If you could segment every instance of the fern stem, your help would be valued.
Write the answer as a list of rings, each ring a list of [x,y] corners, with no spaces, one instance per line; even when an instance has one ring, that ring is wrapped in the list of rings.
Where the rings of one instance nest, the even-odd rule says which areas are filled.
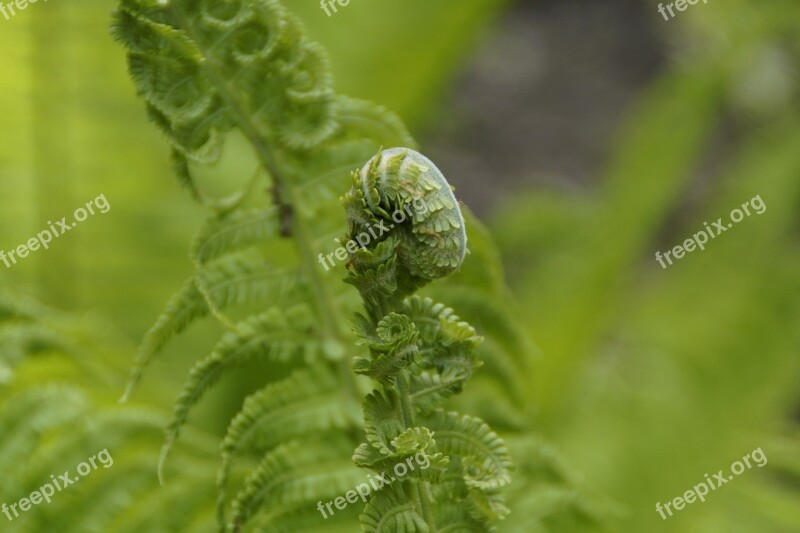
[[[401,418],[406,428],[410,428],[415,427],[415,414],[410,392],[411,386],[410,376],[408,370],[401,370],[397,376],[395,382],[399,399],[399,403]],[[415,502],[419,508],[425,521],[430,528],[430,533],[434,533],[436,530],[429,483],[425,482],[423,487],[418,483],[411,480],[410,483],[413,489],[413,495]]]
[[[410,378],[407,370],[404,370],[398,373],[396,381],[396,385],[399,398],[399,403],[401,418],[407,429],[415,426],[415,419],[411,400],[410,389]]]
[[[219,96],[223,99],[231,112],[238,127],[252,145],[260,162],[273,179],[272,196],[281,213],[283,234],[287,228],[283,225],[290,219],[294,244],[301,258],[310,284],[315,294],[318,311],[328,338],[342,344],[344,336],[336,319],[335,307],[315,266],[314,254],[311,248],[311,235],[301,215],[290,216],[297,201],[289,181],[280,171],[280,167],[268,146],[250,120],[242,105],[219,68],[213,55],[206,50],[200,50],[205,60],[200,64],[208,77],[217,87]],[[190,19],[179,2],[175,2],[174,9],[186,31],[198,45],[202,41],[198,39]],[[341,364],[348,388],[354,399],[360,398],[356,382],[350,370],[346,358],[342,358]],[[290,202],[286,203],[287,194]]]

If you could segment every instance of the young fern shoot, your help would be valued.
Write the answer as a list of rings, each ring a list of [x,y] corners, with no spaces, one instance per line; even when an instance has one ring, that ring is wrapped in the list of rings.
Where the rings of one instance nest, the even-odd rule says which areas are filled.
[[[359,289],[367,315],[356,314],[354,329],[361,342],[369,348],[369,358],[359,357],[353,363],[354,372],[374,378],[378,386],[364,401],[366,442],[357,447],[353,458],[357,465],[381,473],[424,453],[431,467],[413,471],[373,494],[361,518],[363,530],[369,533],[392,531],[423,532],[450,531],[492,531],[492,522],[508,514],[499,490],[510,483],[511,460],[505,444],[481,419],[446,411],[440,406],[448,397],[458,393],[480,363],[477,359],[477,347],[483,339],[448,307],[413,294],[420,288],[459,269],[465,257],[467,242],[464,219],[450,185],[431,161],[409,148],[394,148],[382,151],[353,174],[354,185],[342,200],[347,213],[347,242],[355,239],[376,225],[389,225],[389,235],[369,243],[350,255],[347,282]],[[413,213],[408,219],[394,215],[398,213]]]
[[[364,476],[351,458],[362,424],[358,406],[363,397],[344,353],[354,341],[344,318],[359,307],[355,295],[316,267],[317,253],[343,230],[335,198],[349,184],[350,172],[372,157],[380,146],[416,146],[413,138],[397,116],[379,106],[335,93],[325,51],[308,38],[299,20],[278,0],[120,0],[111,29],[127,50],[129,71],[148,113],[172,146],[175,174],[210,215],[190,249],[194,271],[143,338],[124,398],[128,398],[148,365],[177,337],[204,318],[215,318],[224,329],[218,342],[195,362],[177,397],[158,464],[161,479],[183,475],[178,469],[167,472],[169,458],[194,410],[212,388],[240,365],[259,365],[259,387],[244,399],[223,440],[217,483],[217,530],[221,532],[267,531],[288,532],[351,531],[357,519],[355,507],[330,517],[322,525],[313,505],[357,485]],[[430,161],[406,148],[382,151],[357,176],[358,184],[348,197],[348,234],[359,235],[374,220],[390,221],[392,207],[426,206],[351,257],[349,281],[360,290],[369,316],[358,320],[358,333],[370,348],[372,358],[356,361],[356,372],[374,377],[381,385],[366,404],[368,445],[358,449],[357,464],[378,466],[418,452],[432,459],[431,468],[372,497],[363,521],[367,531],[488,531],[490,520],[506,512],[496,491],[508,482],[510,463],[504,443],[480,420],[440,411],[440,403],[459,390],[476,365],[477,334],[444,306],[411,295],[420,287],[459,269],[466,253],[465,222],[449,185]],[[507,343],[480,346],[486,370],[472,386],[477,398],[494,382],[501,391],[491,397],[517,403],[518,381],[526,350],[508,324],[514,321],[503,305],[504,292],[490,239],[475,230],[471,262],[442,293],[442,299],[458,298],[460,310],[480,322],[488,337],[510,339]],[[220,168],[226,141],[249,143],[252,153],[239,170],[260,169],[243,189],[223,198],[209,195],[197,171],[214,170],[225,186],[229,178]]]

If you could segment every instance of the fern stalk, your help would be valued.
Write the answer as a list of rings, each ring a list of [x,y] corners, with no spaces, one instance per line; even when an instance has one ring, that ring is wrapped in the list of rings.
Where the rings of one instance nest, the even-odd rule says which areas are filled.
[[[225,100],[228,110],[233,114],[235,122],[253,147],[261,164],[274,181],[272,189],[274,202],[281,212],[283,228],[286,222],[286,215],[293,212],[292,206],[299,203],[293,194],[293,189],[288,179],[283,176],[268,146],[251,121],[220,69],[216,65],[216,60],[212,54],[201,48],[205,61],[201,62],[201,68],[217,88],[221,97]],[[293,242],[302,259],[303,267],[314,290],[321,317],[328,335],[341,343],[343,336],[337,325],[332,319],[336,314],[329,295],[315,267],[314,253],[310,248],[312,238],[301,216],[291,216],[291,226],[293,230]],[[200,42],[193,28],[191,18],[187,16],[180,2],[176,1],[171,3],[181,25],[196,44]],[[288,205],[283,199],[287,196],[292,200]]]

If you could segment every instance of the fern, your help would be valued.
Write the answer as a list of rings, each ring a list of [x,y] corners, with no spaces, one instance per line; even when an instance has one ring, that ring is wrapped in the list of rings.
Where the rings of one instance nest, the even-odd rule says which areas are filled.
[[[55,339],[59,342],[24,342],[14,364],[15,371],[0,388],[0,458],[5,474],[0,485],[0,499],[11,504],[36,491],[56,475],[68,470],[74,476],[77,465],[99,450],[107,449],[115,461],[110,469],[101,468],[53,496],[50,504],[37,506],[4,525],[4,531],[15,532],[44,531],[62,532],[85,531],[122,531],[120,524],[159,520],[146,505],[145,495],[151,494],[154,505],[169,501],[169,493],[155,485],[156,450],[167,418],[162,412],[135,404],[109,407],[108,389],[120,387],[122,375],[113,366],[106,364],[107,356],[98,348],[99,342],[79,322],[12,292],[0,291],[0,329],[11,339]],[[188,466],[186,453],[176,454],[176,461],[184,466],[180,483],[194,478],[193,488],[198,489],[197,478],[207,479],[208,489],[213,490],[213,467],[204,458],[209,457],[207,437],[193,430],[191,434],[193,444],[185,449],[195,457]],[[179,531],[188,519],[197,520],[207,530],[213,522],[213,516],[202,517],[202,508],[187,509],[185,515],[175,516],[170,530]],[[203,505],[203,491],[196,489],[196,495],[188,498],[186,493],[172,495],[173,508],[178,508],[183,500]]]
[[[233,503],[232,529],[237,532],[258,507],[262,507],[262,523],[269,524],[285,513],[304,508],[313,508],[314,503],[346,491],[361,481],[358,470],[341,452],[349,446],[348,440],[339,437],[322,442],[310,443],[298,441],[289,441],[268,452],[256,469],[252,471]]]
[[[191,255],[195,260],[196,267],[200,267],[213,260],[238,249],[243,249],[265,241],[277,234],[277,211],[271,207],[267,209],[256,209],[245,211],[236,211],[227,215],[211,218],[201,230],[195,242]]]
[[[402,486],[398,485],[381,492],[379,497],[374,498],[370,502],[361,518],[363,531],[370,533],[379,533],[385,531],[396,531],[428,533],[430,529],[414,503],[410,494],[406,492]]]
[[[384,146],[417,146],[397,116],[372,103],[335,94],[324,50],[307,38],[299,21],[276,0],[174,0],[163,3],[147,0],[122,0],[114,17],[113,34],[127,48],[130,73],[149,115],[171,143],[175,174],[196,201],[212,212],[189,251],[195,271],[144,338],[124,398],[128,400],[144,369],[172,338],[200,319],[214,318],[224,329],[222,341],[194,366],[175,404],[159,471],[199,399],[233,364],[257,358],[271,360],[273,371],[263,373],[263,388],[246,399],[222,443],[222,465],[218,473],[217,514],[220,530],[302,531],[315,528],[301,512],[310,494],[336,496],[331,487],[352,488],[355,469],[350,458],[362,423],[353,410],[367,392],[351,371],[385,381],[401,373],[415,373],[402,396],[393,391],[375,392],[391,406],[371,409],[366,425],[368,439],[396,452],[394,439],[407,430],[450,420],[438,410],[458,393],[478,366],[478,353],[486,356],[489,382],[517,376],[516,369],[526,366],[529,347],[514,328],[502,324],[514,320],[497,302],[505,295],[496,256],[487,239],[479,240],[464,271],[491,270],[492,285],[470,287],[483,273],[458,288],[464,302],[492,301],[481,317],[494,333],[518,335],[479,352],[480,334],[449,309],[419,297],[402,300],[434,278],[459,269],[466,255],[466,240],[459,240],[467,223],[449,186],[430,161],[403,167],[404,178],[379,185],[393,191],[391,202],[413,203],[417,186],[432,209],[412,228],[402,229],[351,260],[349,282],[361,291],[369,318],[354,335],[345,320],[359,305],[337,278],[319,267],[317,257],[329,251],[342,226],[335,199],[352,179],[350,174]],[[482,451],[457,446],[455,436],[440,443],[454,455],[451,463],[443,452],[428,451],[438,460],[436,471],[469,469],[458,484],[442,485],[482,517],[468,518],[442,505],[442,513],[472,524],[483,523],[501,507],[494,490],[507,482],[507,453],[471,417],[460,430],[478,431],[486,446]],[[221,200],[209,197],[195,177],[200,167],[213,167],[223,158],[225,142],[234,130],[248,142],[260,168],[242,189]],[[391,417],[399,398],[415,401],[419,427]],[[278,475],[306,480],[303,491],[273,492]],[[405,165],[404,151],[384,151],[393,158],[370,160],[391,171]],[[349,233],[375,218],[349,208]],[[410,333],[401,350],[388,330],[396,326]],[[366,344],[351,368],[348,353],[360,337]],[[522,398],[518,384],[503,393],[510,405]],[[322,452],[312,444],[320,439],[345,441]],[[289,312],[306,304],[307,314],[298,322]],[[322,456],[341,466],[328,476]],[[347,514],[319,526],[334,530]],[[400,323],[377,327],[382,318]],[[398,271],[396,258],[403,260],[406,270]],[[481,476],[496,476],[496,487]],[[238,485],[238,496],[227,496]],[[523,424],[519,418],[504,425]]]
[[[254,301],[263,301],[269,297],[273,298],[277,302],[286,303],[287,299],[281,295],[291,295],[295,290],[296,282],[292,273],[284,270],[268,270],[260,259],[251,257],[233,256],[211,268],[205,269],[186,282],[180,292],[173,296],[157,322],[146,334],[142,342],[123,400],[127,400],[135,386],[141,378],[143,370],[168,342],[173,337],[181,332],[196,320],[210,314],[211,309],[223,309],[232,305],[241,305]]]
[[[340,431],[358,426],[357,405],[338,390],[338,381],[331,375],[323,371],[311,371],[301,370],[282,381],[267,386],[247,398],[241,411],[232,421],[221,446],[222,462],[218,476],[218,516],[221,523],[225,523],[225,512],[227,488],[230,471],[238,455],[249,449],[271,450],[281,443],[310,434],[319,434],[334,430]]]
[[[162,458],[159,464],[160,477],[164,461],[188,415],[190,409],[221,375],[233,366],[257,357],[267,357],[275,361],[286,361],[294,358],[312,361],[319,357],[320,348],[306,341],[306,337],[313,329],[311,321],[301,313],[282,314],[276,307],[269,310],[250,318],[238,326],[236,331],[227,332],[212,353],[195,365],[181,395],[176,403],[174,416],[167,429],[167,440],[162,451]]]
[[[353,174],[354,184],[343,200],[348,217],[348,230],[342,242],[348,242],[382,221],[394,221],[393,234],[350,254],[348,282],[358,288],[369,316],[358,316],[353,327],[370,350],[369,358],[357,358],[352,369],[373,378],[380,387],[364,401],[366,442],[357,448],[354,459],[358,465],[382,472],[420,452],[428,458],[431,469],[423,474],[414,474],[373,495],[361,521],[364,531],[411,531],[428,532],[453,530],[484,531],[492,521],[508,514],[499,491],[510,483],[511,459],[504,442],[482,420],[439,409],[440,401],[460,391],[478,364],[476,350],[483,339],[449,307],[410,294],[426,284],[457,269],[465,257],[467,238],[464,221],[448,183],[431,161],[409,149],[390,149],[379,153]],[[457,502],[473,520],[465,524],[463,517],[441,512],[439,501]],[[414,202],[417,211],[404,222],[397,215]],[[425,206],[424,211],[415,203],[420,199]]]

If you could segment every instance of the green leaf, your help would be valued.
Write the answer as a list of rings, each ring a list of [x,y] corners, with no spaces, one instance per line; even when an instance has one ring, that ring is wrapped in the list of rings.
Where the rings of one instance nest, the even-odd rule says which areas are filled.
[[[193,322],[209,313],[206,297],[213,302],[216,308],[223,309],[232,305],[240,305],[257,301],[282,301],[288,303],[293,300],[297,279],[291,271],[269,269],[263,261],[255,257],[235,255],[203,270],[201,274],[202,282],[198,283],[195,278],[188,280],[184,285],[181,291],[171,298],[163,312],[153,327],[146,333],[142,342],[122,401],[127,401],[135,386],[141,378],[144,369],[161,350],[171,338],[180,333]],[[199,289],[198,285],[203,285],[206,296]]]
[[[403,485],[398,483],[382,489],[373,495],[361,516],[362,531],[366,533],[383,533],[392,532],[415,533],[428,533],[431,529],[419,513]]]
[[[224,509],[229,475],[234,462],[243,449],[269,450],[283,442],[302,437],[311,439],[322,433],[334,429],[341,430],[359,425],[358,406],[339,391],[339,384],[328,371],[318,370],[299,370],[284,380],[270,384],[247,398],[242,408],[232,421],[221,446],[222,462],[217,479],[218,494],[217,507],[220,525],[225,523]]]
[[[232,503],[233,512],[232,526],[235,530],[240,528],[260,509],[266,524],[285,514],[304,506],[312,509],[320,499],[333,497],[342,494],[356,486],[361,480],[362,475],[356,467],[341,455],[344,444],[340,439],[333,438],[325,442],[312,443],[306,441],[285,443],[267,453],[261,463],[248,477],[244,486]]]
[[[265,312],[249,318],[238,325],[236,331],[226,332],[211,354],[197,363],[192,370],[175,405],[173,417],[167,428],[167,437],[160,456],[158,470],[161,479],[165,461],[192,407],[222,374],[229,370],[234,366],[258,357],[275,361],[304,360],[311,362],[320,356],[320,346],[307,342],[313,331],[313,322],[306,309],[300,308],[286,311],[276,308],[272,308]]]
[[[489,426],[479,419],[466,415],[438,410],[427,421],[426,426],[432,428],[436,437],[437,449],[453,459],[458,458],[462,460],[462,473],[467,486],[487,490],[494,490],[510,484],[513,464],[506,444]]]

